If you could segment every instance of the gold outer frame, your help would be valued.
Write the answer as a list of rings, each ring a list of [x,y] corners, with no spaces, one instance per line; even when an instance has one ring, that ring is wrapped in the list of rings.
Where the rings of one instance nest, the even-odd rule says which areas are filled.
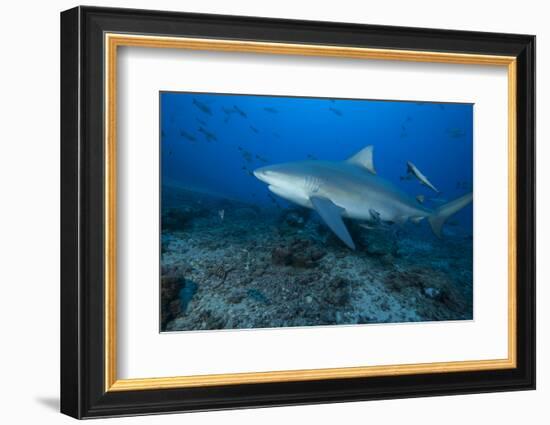
[[[106,33],[104,37],[105,53],[105,126],[104,130],[105,164],[105,235],[105,272],[104,276],[105,304],[104,330],[105,340],[105,359],[104,375],[105,391],[127,391],[280,382],[419,374],[491,370],[517,368],[517,275],[517,193],[516,158],[517,152],[516,93],[517,77],[515,56],[505,56],[350,47],[209,39],[170,37]],[[502,66],[507,67],[508,77],[508,356],[504,359],[444,362],[298,370],[164,377],[117,379],[116,268],[117,261],[116,250],[116,183],[117,65],[117,49],[122,46],[239,52],[384,60]]]

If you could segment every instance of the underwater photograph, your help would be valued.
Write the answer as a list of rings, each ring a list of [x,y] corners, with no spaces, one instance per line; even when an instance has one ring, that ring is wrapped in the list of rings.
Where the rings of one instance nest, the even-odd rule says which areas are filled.
[[[473,315],[473,104],[184,92],[160,92],[160,332],[164,332],[470,320]]]

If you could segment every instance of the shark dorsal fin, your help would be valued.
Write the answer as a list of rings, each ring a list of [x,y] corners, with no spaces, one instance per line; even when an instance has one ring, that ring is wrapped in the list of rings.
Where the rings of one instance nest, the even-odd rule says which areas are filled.
[[[364,168],[373,174],[376,174],[376,171],[374,167],[373,158],[373,145],[369,145],[348,159],[347,158],[347,162]]]

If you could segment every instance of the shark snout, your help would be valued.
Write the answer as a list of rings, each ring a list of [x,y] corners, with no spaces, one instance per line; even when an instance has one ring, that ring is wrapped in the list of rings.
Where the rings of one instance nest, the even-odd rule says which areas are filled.
[[[257,169],[253,171],[254,176],[259,179],[261,180],[261,179],[263,172],[261,168],[259,169]]]
[[[254,176],[260,180],[266,183],[270,183],[269,178],[272,177],[273,172],[266,167],[262,167],[253,171]]]

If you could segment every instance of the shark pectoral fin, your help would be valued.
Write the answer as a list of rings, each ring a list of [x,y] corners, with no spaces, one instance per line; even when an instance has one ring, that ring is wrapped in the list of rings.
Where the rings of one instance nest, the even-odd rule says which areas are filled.
[[[342,219],[342,215],[343,209],[334,204],[332,201],[326,198],[318,197],[311,197],[310,200],[313,206],[330,229],[350,248],[354,250],[355,249],[355,245]]]
[[[374,146],[370,145],[360,151],[348,159],[347,158],[347,162],[352,164],[357,165],[366,169],[373,174],[376,174],[376,171],[374,167],[373,158],[373,150]]]

